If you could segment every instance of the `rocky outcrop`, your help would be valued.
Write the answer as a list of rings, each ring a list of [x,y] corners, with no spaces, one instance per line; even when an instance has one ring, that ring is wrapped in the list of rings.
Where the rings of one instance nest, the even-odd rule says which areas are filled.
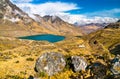
[[[49,53],[45,53],[38,58],[36,62],[35,68],[38,73],[44,72],[48,74],[50,76],[51,76],[60,71],[62,71],[66,64],[64,57],[61,55],[63,54],[51,52]]]
[[[113,28],[117,29],[120,28],[120,21],[119,19],[116,23],[112,23],[106,26],[105,28]]]
[[[120,74],[120,55],[117,55],[112,61],[112,65],[111,70],[114,75],[116,75]]]
[[[97,63],[94,63],[89,67],[91,71],[91,76],[93,73],[92,79],[104,79],[106,76],[107,69],[105,65],[104,65],[99,62],[95,62]]]
[[[8,21],[16,22],[21,20],[25,22],[28,22],[29,19],[29,21],[32,20],[29,16],[15,5],[10,2],[10,0],[1,0],[0,3],[0,17],[5,20],[10,20]]]
[[[47,22],[54,23],[59,23],[61,25],[63,23],[65,23],[62,19],[57,16],[51,16],[47,15],[43,17],[43,20]]]
[[[72,59],[72,63],[74,68],[74,72],[75,70],[76,72],[81,70],[85,70],[87,66],[87,62],[82,58],[78,56],[72,56],[71,59]]]

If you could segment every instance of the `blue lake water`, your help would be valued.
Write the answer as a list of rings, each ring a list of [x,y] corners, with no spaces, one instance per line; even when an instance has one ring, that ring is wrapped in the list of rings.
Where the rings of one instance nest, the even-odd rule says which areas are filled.
[[[31,36],[19,37],[21,39],[33,40],[40,41],[45,41],[52,42],[52,43],[61,41],[65,39],[65,38],[66,37],[57,35],[49,34],[43,34],[39,35],[35,35]]]

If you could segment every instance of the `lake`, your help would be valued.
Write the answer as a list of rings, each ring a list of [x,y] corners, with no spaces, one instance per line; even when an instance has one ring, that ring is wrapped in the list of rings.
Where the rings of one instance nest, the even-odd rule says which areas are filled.
[[[40,35],[35,35],[22,37],[18,37],[21,39],[33,40],[40,41],[47,41],[53,43],[61,41],[65,39],[65,38],[66,37],[57,35],[49,34],[42,34]]]

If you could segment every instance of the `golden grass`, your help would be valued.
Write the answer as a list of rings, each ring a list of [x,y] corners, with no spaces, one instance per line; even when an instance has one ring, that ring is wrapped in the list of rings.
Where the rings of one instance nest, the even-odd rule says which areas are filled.
[[[13,38],[4,37],[0,37],[0,74],[0,78],[4,79],[5,77],[6,79],[7,75],[16,75],[22,78],[28,78],[30,75],[35,76],[36,76],[36,72],[34,70],[36,59],[42,54],[48,52],[59,52],[63,54],[65,56],[74,56],[72,55],[85,56],[89,55],[89,57],[85,59],[90,59],[90,58],[92,59],[88,61],[88,63],[98,61],[106,65],[105,61],[104,61],[100,59],[96,59],[98,58],[93,55],[96,54],[101,54],[105,57],[106,57],[110,54],[108,49],[112,46],[113,46],[118,43],[120,43],[120,29],[115,29],[113,30],[109,29],[105,29],[107,30],[102,30],[91,34],[85,37],[80,38],[72,36],[66,36],[66,39],[63,41],[55,43],[51,43],[43,41],[44,42],[38,41],[39,42],[35,41],[25,40],[20,40]],[[60,72],[50,78],[53,79],[70,79],[70,76],[77,76],[80,74],[76,73],[75,73],[71,70],[65,70],[61,72]],[[34,61],[29,61],[25,60],[28,58],[32,58],[33,60]],[[88,77],[90,76],[89,72],[85,72],[87,78]],[[93,42],[96,40],[98,42],[95,46]],[[47,74],[46,76],[41,79],[46,79],[48,78]],[[86,47],[79,47],[79,45],[83,45]]]
[[[22,78],[28,78],[30,75],[35,76],[35,74],[36,74],[34,70],[36,59],[42,54],[48,52],[59,52],[66,56],[67,55],[75,55],[88,54],[88,53],[90,54],[89,50],[86,49],[90,49],[86,45],[82,39],[76,37],[72,37],[72,39],[68,37],[67,36],[66,40],[56,43],[41,42],[25,40],[20,40],[13,38],[4,37],[0,37],[0,46],[1,50],[0,48],[0,53],[2,56],[0,58],[0,70],[1,70],[0,74],[0,78],[4,78],[8,75],[16,75],[21,77]],[[61,79],[65,77],[65,79],[69,79],[69,77],[73,72],[68,70],[67,71],[59,73],[54,76],[50,77],[53,79],[57,79],[55,78]],[[82,44],[85,44],[86,47],[85,48],[81,48],[78,46]],[[34,61],[29,61],[25,60],[28,58],[32,58],[33,60]],[[45,78],[46,79],[48,76],[45,77]],[[56,76],[59,75],[59,77]]]

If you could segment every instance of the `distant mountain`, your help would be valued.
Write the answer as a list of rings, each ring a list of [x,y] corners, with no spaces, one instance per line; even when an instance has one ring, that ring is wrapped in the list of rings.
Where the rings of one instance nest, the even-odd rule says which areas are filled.
[[[59,17],[55,16],[46,16],[42,17],[36,14],[34,16],[33,14],[31,19],[31,17],[30,18],[28,14],[24,12],[15,5],[13,4],[8,0],[0,0],[0,35],[3,36],[11,36],[15,37],[22,36],[38,34],[46,33],[62,35],[82,35],[82,34],[81,30],[61,20]]]
[[[108,25],[110,23],[88,23],[90,24],[80,25],[83,26],[93,26],[104,27]]]
[[[88,34],[92,32],[94,32],[98,30],[103,29],[106,25],[107,27],[108,23],[100,23],[102,24],[98,23],[92,23],[88,24],[80,25],[78,26],[76,23],[75,25],[80,28],[81,28],[81,29],[84,33]]]
[[[120,41],[120,30],[119,26],[120,28],[120,23],[118,20],[118,22],[111,24],[108,25],[108,27],[107,25],[105,29],[102,29],[95,32],[89,34],[85,36],[86,38],[89,42],[88,42],[92,49],[96,51],[93,52],[97,52],[99,55],[99,53],[103,53],[104,54],[109,52],[116,55],[117,54],[119,54],[120,50],[119,51],[120,47],[119,49]]]
[[[84,26],[80,27],[83,32],[87,34],[92,33],[90,32],[94,32],[98,30],[103,29],[103,27],[95,26],[97,25],[91,25],[93,26],[87,25],[89,26]]]
[[[120,20],[119,20],[115,23],[111,23],[108,25],[104,27],[106,28],[120,28]]]
[[[62,19],[57,16],[51,16],[47,15],[43,17],[43,20],[46,21],[50,21],[52,23],[56,23],[59,22],[57,23],[64,22]]]
[[[39,22],[40,26],[44,26],[45,28],[55,32],[58,33],[62,34],[63,35],[82,35],[83,33],[81,29],[77,27],[75,27],[75,26],[64,21],[60,18],[57,16],[51,16],[47,15],[42,17],[38,15],[34,15],[37,16],[33,18],[38,22]]]

